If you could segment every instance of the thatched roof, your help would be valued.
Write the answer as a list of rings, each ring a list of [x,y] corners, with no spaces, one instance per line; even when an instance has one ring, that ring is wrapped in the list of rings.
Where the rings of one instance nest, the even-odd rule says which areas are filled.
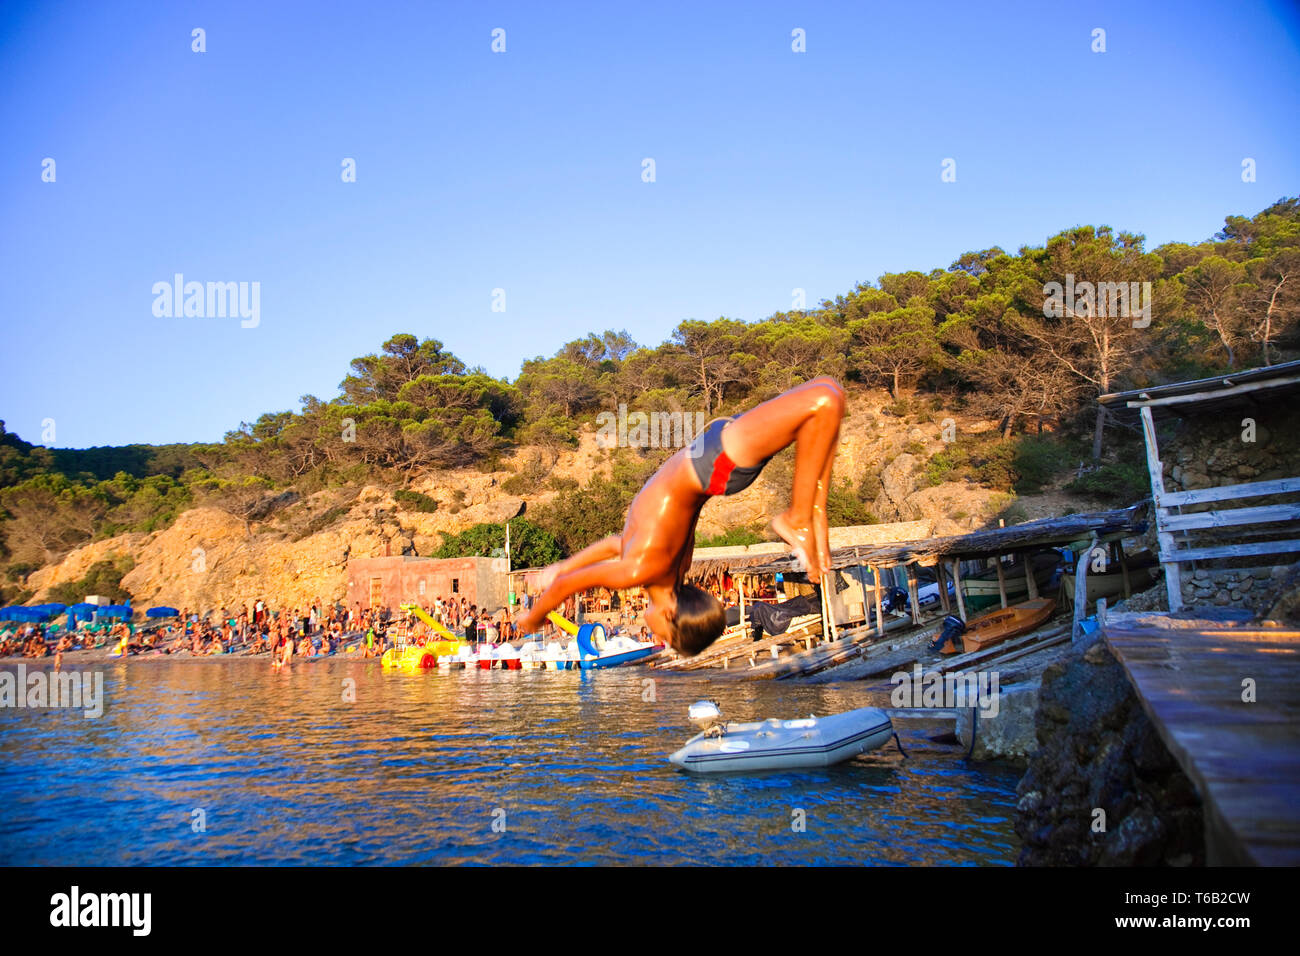
[[[724,573],[742,573],[746,568],[763,566],[788,558],[788,548],[782,541],[742,546],[707,548],[695,548],[690,576],[696,580],[712,578]],[[917,539],[930,536],[932,522],[928,520],[911,521],[829,528],[832,552],[857,548],[875,549],[893,542]]]
[[[1141,502],[1125,509],[1077,514],[1036,520],[1008,527],[984,530],[962,535],[939,537],[880,545],[862,545],[832,549],[832,568],[840,568],[863,565],[886,568],[911,563],[930,565],[941,559],[977,559],[1088,540],[1094,531],[1099,537],[1142,533],[1146,528],[1147,502]],[[723,573],[785,573],[797,570],[788,554],[774,560],[770,556],[756,555],[729,560],[710,557],[693,561],[688,578],[705,579]]]

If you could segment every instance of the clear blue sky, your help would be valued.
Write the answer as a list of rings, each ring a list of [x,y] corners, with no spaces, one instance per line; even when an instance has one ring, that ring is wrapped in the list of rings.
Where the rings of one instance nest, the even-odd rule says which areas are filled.
[[[39,441],[43,418],[56,420],[56,446],[211,440],[264,412],[296,408],[303,393],[333,398],[351,360],[400,330],[441,340],[467,363],[514,380],[522,362],[590,331],[626,327],[639,342],[658,344],[682,318],[759,318],[789,307],[796,286],[814,303],[888,271],[945,267],[964,251],[999,244],[1010,251],[1081,222],[1143,232],[1150,243],[1209,238],[1228,214],[1251,214],[1300,188],[1300,22],[1294,2],[1188,3],[348,3],[6,3],[0,10],[0,274],[4,304],[0,418],[27,440]],[[154,318],[152,286],[179,271],[189,280],[261,282],[260,327],[244,330],[237,319]],[[358,182],[340,182],[343,158],[356,158]],[[1258,182],[1241,182],[1242,158],[1257,160]],[[940,182],[940,162],[956,159],[957,183]],[[505,28],[507,53],[491,53],[491,30]],[[205,28],[207,53],[191,52],[192,28]],[[806,30],[807,53],[791,52],[792,29]],[[641,182],[642,158],[656,160],[657,182]],[[43,158],[56,159],[57,182],[41,182]],[[506,289],[506,313],[491,312],[493,288]],[[1106,29],[1106,53],[1090,51],[1095,27]]]

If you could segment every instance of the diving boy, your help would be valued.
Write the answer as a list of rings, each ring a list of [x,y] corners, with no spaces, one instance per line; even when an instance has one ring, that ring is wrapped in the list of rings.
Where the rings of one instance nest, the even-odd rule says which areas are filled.
[[[796,459],[789,509],[772,519],[772,526],[815,581],[830,565],[826,504],[832,465],[845,406],[844,391],[835,380],[823,376],[792,389],[735,418],[715,419],[689,445],[672,455],[647,482],[630,505],[622,535],[612,535],[545,569],[540,581],[544,591],[517,624],[520,634],[537,631],[549,612],[561,606],[569,596],[597,587],[625,589],[642,586],[649,600],[644,619],[653,633],[685,656],[693,656],[708,647],[725,629],[725,609],[711,594],[683,582],[692,560],[696,525],[701,509],[710,496],[735,494],[749,486],[772,457],[793,442]]]

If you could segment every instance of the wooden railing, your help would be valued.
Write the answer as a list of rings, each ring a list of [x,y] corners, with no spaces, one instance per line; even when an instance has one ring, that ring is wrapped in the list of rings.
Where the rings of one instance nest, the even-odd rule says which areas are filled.
[[[1196,561],[1300,552],[1300,501],[1258,506],[1232,507],[1182,514],[1183,507],[1244,500],[1257,497],[1300,493],[1300,476],[1179,492],[1166,492],[1151,408],[1144,404],[1140,409],[1154,502],[1160,562],[1165,568],[1170,611],[1176,611],[1182,608],[1181,565]],[[1288,533],[1294,530],[1298,535],[1279,539],[1221,544],[1205,544],[1198,540],[1209,532],[1245,537],[1255,533]]]

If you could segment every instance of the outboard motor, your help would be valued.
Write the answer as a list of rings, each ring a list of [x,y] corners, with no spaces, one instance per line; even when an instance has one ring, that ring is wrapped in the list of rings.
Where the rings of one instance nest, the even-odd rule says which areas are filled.
[[[907,591],[899,587],[892,587],[881,603],[884,610],[891,613],[901,613],[906,610],[909,604],[909,596]]]
[[[715,701],[709,700],[701,700],[690,705],[688,712],[689,718],[702,732],[721,734],[724,726],[721,709]]]
[[[960,638],[966,629],[966,625],[959,616],[950,614],[944,618],[942,629],[939,635],[929,646],[930,651],[940,651],[951,641],[956,651],[962,647]]]

